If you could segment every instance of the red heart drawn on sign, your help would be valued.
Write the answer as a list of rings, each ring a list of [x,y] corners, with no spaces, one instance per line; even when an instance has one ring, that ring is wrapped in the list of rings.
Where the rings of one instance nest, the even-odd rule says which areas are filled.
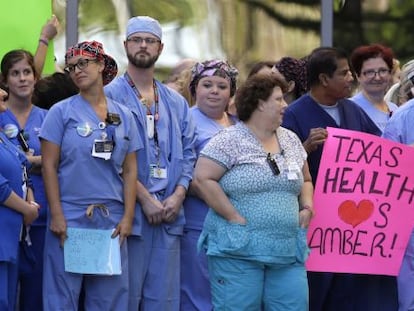
[[[341,220],[348,224],[352,225],[354,228],[358,225],[370,218],[373,213],[374,209],[374,204],[369,200],[361,200],[357,205],[354,201],[350,200],[346,200],[340,204],[338,210],[338,214]]]

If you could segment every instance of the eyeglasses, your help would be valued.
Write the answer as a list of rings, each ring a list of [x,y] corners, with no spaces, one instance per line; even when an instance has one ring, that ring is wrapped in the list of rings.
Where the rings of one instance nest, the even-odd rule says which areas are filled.
[[[375,77],[378,74],[379,77],[383,78],[388,76],[390,72],[390,70],[389,69],[381,68],[382,69],[374,70],[367,70],[361,73],[366,77],[366,78],[371,79]]]
[[[152,45],[156,43],[160,43],[161,41],[157,39],[148,37],[147,38],[137,37],[133,37],[129,38],[125,41],[132,42],[138,44],[142,44],[144,42],[149,45]]]
[[[274,175],[276,176],[280,174],[280,170],[277,164],[275,159],[272,157],[270,153],[268,153],[267,156],[266,160],[270,167]]]
[[[79,61],[75,64],[71,64],[67,65],[64,69],[65,72],[70,73],[75,72],[75,68],[78,67],[79,70],[82,70],[88,67],[89,62],[98,62],[98,60],[96,59],[79,59]]]

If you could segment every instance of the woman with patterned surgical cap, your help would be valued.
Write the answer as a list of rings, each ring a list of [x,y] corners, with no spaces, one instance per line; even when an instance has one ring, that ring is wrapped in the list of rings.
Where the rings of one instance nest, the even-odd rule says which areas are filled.
[[[202,232],[198,244],[206,250],[208,264],[213,306],[215,311],[228,310],[266,310],[303,311],[308,309],[308,287],[306,271],[304,264],[308,251],[306,237],[307,228],[313,213],[313,187],[306,159],[307,155],[298,137],[291,131],[281,127],[284,112],[287,106],[283,96],[288,86],[274,75],[264,74],[257,74],[250,77],[236,92],[235,104],[240,122],[217,133],[201,151],[195,168],[193,182],[197,191],[210,208],[205,219]]]
[[[117,75],[117,65],[113,58],[104,53],[101,43],[94,41],[89,42],[85,41],[68,48],[65,56],[66,70],[79,90],[79,93],[55,104],[49,111],[40,132],[43,158],[43,169],[46,189],[50,210],[50,223],[46,233],[43,294],[45,311],[60,310],[74,311],[78,310],[79,293],[83,282],[85,297],[85,310],[94,311],[128,310],[128,263],[126,239],[134,229],[133,223],[135,206],[137,169],[136,151],[141,147],[132,113],[121,105],[105,96],[103,86],[108,83]],[[68,268],[64,256],[77,257],[75,253],[65,253],[67,242],[72,238],[71,233],[88,228],[92,233],[99,229],[113,231],[111,238],[119,237],[120,248],[121,274],[113,275],[105,271],[103,276],[94,274],[91,266],[78,264],[78,268],[85,272],[67,272]],[[84,236],[86,245],[95,243],[89,237]]]
[[[189,87],[190,92],[195,101],[195,105],[190,109],[196,128],[197,139],[195,144],[197,155],[212,137],[219,131],[236,123],[237,119],[226,112],[230,99],[234,95],[236,88],[236,80],[238,73],[236,69],[225,61],[217,60],[210,60],[194,64]],[[181,310],[192,311],[203,311],[212,310],[210,287],[207,266],[207,262],[205,254],[197,251],[197,241],[200,235],[205,217],[208,210],[207,204],[195,194],[190,186],[190,192],[184,203],[184,211],[186,222],[184,229],[184,233],[181,243]]]

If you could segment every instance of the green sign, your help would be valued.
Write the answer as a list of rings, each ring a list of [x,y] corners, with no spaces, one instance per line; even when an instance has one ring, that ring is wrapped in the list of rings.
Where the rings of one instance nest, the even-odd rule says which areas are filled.
[[[25,49],[34,54],[37,48],[42,28],[52,16],[52,0],[26,0],[22,1],[10,0],[0,0],[0,12],[2,12],[2,16],[0,24],[0,37],[3,41],[0,45],[0,59],[9,51],[16,49]],[[54,49],[52,40],[49,44],[48,51],[43,72],[43,74],[50,74],[55,71],[54,62]]]

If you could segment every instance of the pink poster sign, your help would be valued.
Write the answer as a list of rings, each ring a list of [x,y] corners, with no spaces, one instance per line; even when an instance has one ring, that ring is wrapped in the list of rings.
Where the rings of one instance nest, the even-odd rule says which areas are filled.
[[[414,223],[414,148],[390,141],[373,135],[342,129],[328,128],[328,137],[325,143],[315,188],[314,203],[316,214],[311,223],[308,234],[308,241],[311,253],[305,265],[309,271],[354,273],[388,275],[397,275]]]

